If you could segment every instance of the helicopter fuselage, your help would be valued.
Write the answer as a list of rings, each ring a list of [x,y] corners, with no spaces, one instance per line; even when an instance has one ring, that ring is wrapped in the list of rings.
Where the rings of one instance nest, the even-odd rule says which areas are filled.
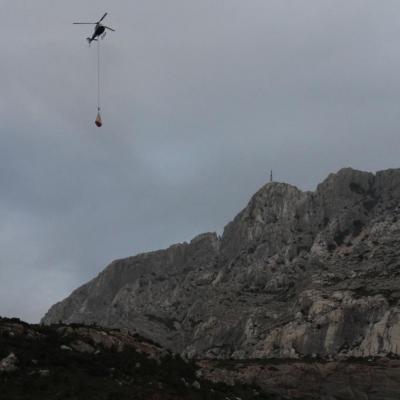
[[[94,32],[91,40],[95,40],[97,37],[102,35],[106,29],[103,25],[99,24],[98,23],[94,29]]]
[[[99,24],[95,27],[94,35],[95,37],[97,36],[101,36],[105,31],[105,27],[103,25]]]
[[[102,25],[99,22],[95,27],[94,32],[91,38],[88,38],[89,44],[93,41],[94,41],[98,40],[95,38],[102,36],[100,35],[104,34],[106,28]]]

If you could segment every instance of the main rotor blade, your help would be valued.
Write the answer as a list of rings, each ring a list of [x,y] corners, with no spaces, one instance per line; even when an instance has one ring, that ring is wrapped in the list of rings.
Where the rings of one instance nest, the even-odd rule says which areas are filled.
[[[109,27],[103,25],[104,27],[105,28],[114,32],[115,32],[115,30]]]
[[[76,22],[72,24],[88,24],[95,25],[98,23],[82,23],[80,22],[76,23]]]
[[[101,19],[100,18],[99,22],[103,21],[103,20],[108,14],[109,13],[105,13]]]

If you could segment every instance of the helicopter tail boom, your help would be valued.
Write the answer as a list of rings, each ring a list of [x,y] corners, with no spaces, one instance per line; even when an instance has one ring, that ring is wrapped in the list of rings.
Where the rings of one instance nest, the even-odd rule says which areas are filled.
[[[94,41],[98,41],[98,39],[94,39],[89,37],[86,39],[88,41],[89,45]]]

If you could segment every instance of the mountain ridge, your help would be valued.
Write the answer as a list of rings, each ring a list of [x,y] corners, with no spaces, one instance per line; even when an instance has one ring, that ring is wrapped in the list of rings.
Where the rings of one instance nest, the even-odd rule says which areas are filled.
[[[41,321],[47,324],[58,322],[97,323],[104,326],[125,328],[155,340],[170,349],[192,357],[229,358],[299,358],[312,356],[333,358],[400,354],[400,311],[399,307],[400,259],[400,207],[400,169],[391,169],[372,173],[346,168],[328,176],[313,192],[304,192],[291,185],[275,182],[266,184],[252,196],[248,204],[225,228],[221,238],[214,233],[199,234],[190,242],[173,245],[166,249],[114,261],[94,279],[77,289],[66,299],[52,307]]]

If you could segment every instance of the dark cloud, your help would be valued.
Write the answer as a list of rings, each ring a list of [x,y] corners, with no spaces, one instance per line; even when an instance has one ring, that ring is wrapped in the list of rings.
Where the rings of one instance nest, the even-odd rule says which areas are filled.
[[[0,33],[3,39],[0,73],[1,144],[0,149],[1,215],[0,313],[37,321],[50,305],[99,272],[110,260],[189,239],[200,232],[212,230],[219,231],[246,203],[250,195],[268,179],[270,167],[274,169],[276,178],[310,190],[329,173],[347,165],[370,171],[398,166],[399,131],[400,59],[398,48],[400,6],[396,2],[311,0],[307,2],[254,0],[250,2],[236,0],[172,1],[59,2],[40,0],[33,2],[8,2],[3,6]],[[88,48],[84,39],[91,29],[71,25],[72,21],[99,18],[105,10],[110,12],[107,22],[118,30],[108,36],[102,45],[103,73],[103,129],[93,127],[96,110],[96,47]]]

